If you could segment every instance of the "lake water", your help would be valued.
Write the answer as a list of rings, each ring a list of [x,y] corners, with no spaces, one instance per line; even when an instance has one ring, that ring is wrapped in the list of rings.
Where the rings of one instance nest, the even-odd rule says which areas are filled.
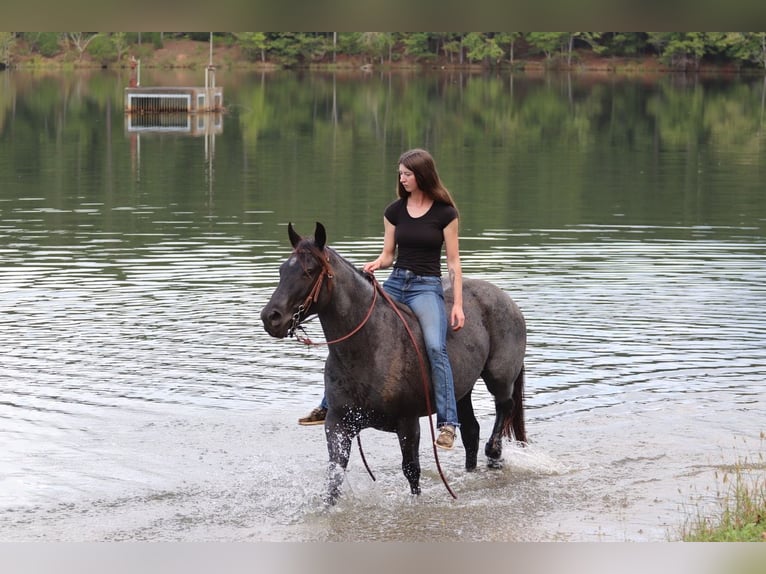
[[[713,508],[722,473],[740,458],[764,473],[766,338],[766,122],[763,79],[738,78],[573,76],[474,76],[445,72],[421,74],[265,74],[219,70],[227,113],[178,126],[137,125],[123,115],[124,74],[2,72],[0,90],[0,541],[216,540],[239,541],[661,541],[675,538],[686,514]],[[439,459],[458,500],[452,500],[441,483],[425,438],[421,445],[423,495],[414,500],[402,475],[396,436],[366,429],[361,438],[377,482],[371,481],[354,449],[341,502],[329,512],[322,507],[327,457],[322,429],[296,424],[321,398],[324,350],[266,336],[258,315],[276,285],[279,264],[289,252],[286,225],[291,220],[304,235],[323,221],[332,246],[359,265],[381,250],[383,207],[394,198],[397,158],[406,148],[430,148],[460,209],[463,273],[499,284],[523,309],[529,328],[526,390],[528,449],[506,444],[504,470],[464,473],[462,445]],[[144,85],[198,85],[203,72],[147,72]],[[473,401],[485,441],[493,421],[493,404],[480,381]],[[316,321],[309,335],[322,339]]]

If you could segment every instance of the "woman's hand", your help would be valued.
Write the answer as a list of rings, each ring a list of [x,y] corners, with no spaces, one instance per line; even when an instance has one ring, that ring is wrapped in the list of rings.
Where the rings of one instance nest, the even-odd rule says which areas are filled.
[[[381,262],[379,257],[373,261],[364,264],[363,269],[364,273],[372,273],[381,267]]]
[[[453,305],[451,315],[451,325],[453,330],[456,331],[460,330],[465,324],[465,318],[463,310],[461,305]]]

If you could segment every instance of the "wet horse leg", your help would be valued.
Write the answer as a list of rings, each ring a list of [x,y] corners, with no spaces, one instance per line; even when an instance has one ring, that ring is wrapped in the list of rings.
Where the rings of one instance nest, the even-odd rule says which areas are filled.
[[[496,417],[492,432],[485,446],[485,454],[487,457],[487,466],[490,468],[502,468],[502,445],[504,424],[506,419],[510,419],[513,403],[513,399],[508,399],[504,401],[495,400],[496,412]]]
[[[419,495],[421,491],[420,489],[419,482],[421,471],[419,460],[419,450],[420,432],[419,419],[401,419],[397,429],[397,434],[402,455],[402,470],[404,475],[409,482],[412,494]]]
[[[507,379],[510,377],[499,377],[487,368],[482,376],[494,398],[496,416],[492,431],[484,450],[487,460],[487,467],[497,469],[502,467],[502,458],[503,436],[509,436],[514,403],[512,396],[513,390],[513,381]]]
[[[460,434],[465,450],[465,467],[467,471],[475,470],[477,463],[477,456],[479,448],[479,440],[480,426],[475,416],[472,405],[471,394],[470,392],[457,402],[457,411],[460,424]]]
[[[512,438],[523,444],[527,442],[523,406],[523,397],[525,378],[525,370],[523,366],[518,373],[511,388],[511,395],[503,397],[495,396],[496,418],[492,434],[485,447],[485,453],[488,458],[488,467],[493,468],[502,468],[502,445],[503,437]]]
[[[509,390],[511,394],[495,395],[496,418],[491,435],[485,447],[485,453],[488,459],[487,463],[490,468],[502,468],[502,443],[504,437],[511,438],[524,445],[527,440],[524,417],[523,400],[525,377],[525,370],[522,366]],[[492,387],[488,384],[490,389],[498,387]]]
[[[349,459],[352,440],[356,433],[346,425],[332,419],[330,413],[328,413],[328,418],[325,422],[325,432],[329,458],[328,477],[328,490],[325,501],[329,504],[335,504],[340,494],[340,489],[344,479]]]

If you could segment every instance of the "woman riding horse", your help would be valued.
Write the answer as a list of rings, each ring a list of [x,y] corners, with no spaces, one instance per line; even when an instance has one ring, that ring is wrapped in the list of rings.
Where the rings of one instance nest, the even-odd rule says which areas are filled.
[[[449,323],[455,332],[462,328],[465,322],[462,299],[462,273],[458,245],[458,211],[451,195],[441,181],[432,155],[424,149],[413,149],[402,154],[398,163],[397,199],[386,208],[384,214],[384,242],[381,254],[375,260],[365,264],[363,270],[369,273],[395,265],[394,269],[382,287],[395,300],[405,304],[413,310],[420,323],[431,368],[431,375],[435,398],[439,435],[435,443],[440,448],[452,450],[456,431],[459,426],[452,373],[446,346],[448,319],[445,308],[440,265],[442,246],[445,246],[448,272],[453,298]],[[300,424],[315,424],[323,421],[326,413],[326,397],[310,415],[299,420]]]

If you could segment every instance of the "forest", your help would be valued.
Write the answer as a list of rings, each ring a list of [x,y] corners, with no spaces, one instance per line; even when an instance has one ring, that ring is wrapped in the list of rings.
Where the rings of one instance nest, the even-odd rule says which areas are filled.
[[[59,65],[113,67],[126,66],[131,57],[151,62],[153,54],[168,44],[182,40],[200,43],[188,65],[204,65],[207,52],[205,46],[211,42],[216,50],[227,49],[234,54],[223,65],[267,65],[284,68],[355,65],[386,67],[424,66],[500,68],[522,70],[532,65],[549,69],[578,69],[598,60],[605,69],[635,66],[637,62],[653,61],[661,68],[673,71],[695,71],[707,66],[742,71],[766,70],[766,32],[310,32],[0,32],[0,68],[44,66],[54,61]]]

